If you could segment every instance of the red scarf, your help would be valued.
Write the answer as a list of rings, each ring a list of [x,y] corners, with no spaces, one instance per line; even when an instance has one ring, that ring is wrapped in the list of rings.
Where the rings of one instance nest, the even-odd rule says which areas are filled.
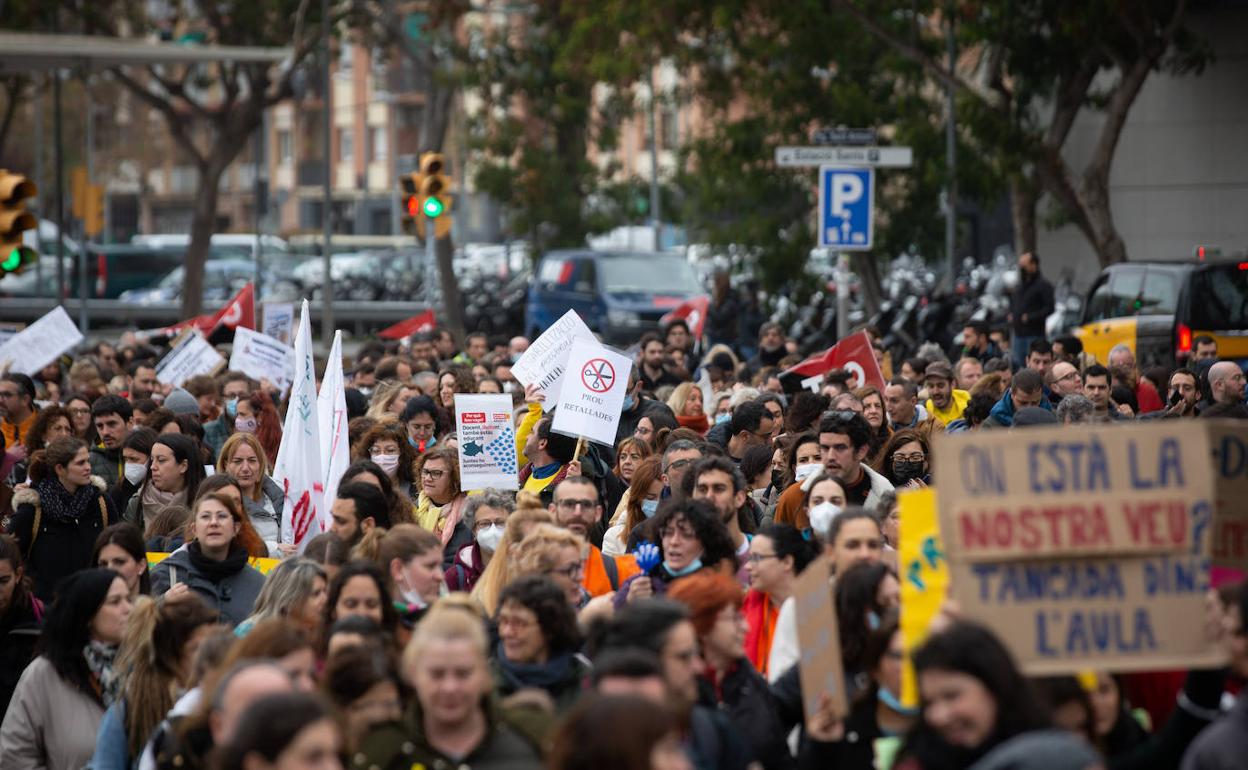
[[[709,421],[705,414],[694,417],[684,416],[677,416],[677,421],[680,426],[694,430],[704,436],[709,429]]]
[[[748,626],[744,644],[746,656],[761,675],[767,676],[769,656],[779,612],[766,593],[751,588],[745,596],[742,607]]]

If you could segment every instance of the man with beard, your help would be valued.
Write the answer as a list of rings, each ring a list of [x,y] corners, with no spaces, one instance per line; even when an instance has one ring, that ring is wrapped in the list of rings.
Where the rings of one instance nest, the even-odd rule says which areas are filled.
[[[716,455],[700,459],[685,478],[689,498],[706,500],[714,506],[726,528],[735,549],[739,569],[737,575],[743,584],[748,584],[748,575],[745,570],[749,552],[749,540],[745,533],[752,534],[756,531],[760,514],[749,497],[744,476],[731,460]]]
[[[779,323],[767,322],[760,327],[759,336],[759,353],[747,362],[750,378],[765,367],[774,367],[779,366],[779,362],[788,355],[782,328]]]

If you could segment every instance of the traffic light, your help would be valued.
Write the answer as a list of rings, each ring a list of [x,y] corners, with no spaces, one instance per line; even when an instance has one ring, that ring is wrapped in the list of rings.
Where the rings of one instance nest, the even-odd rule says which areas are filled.
[[[37,261],[39,255],[35,250],[25,246],[23,237],[24,231],[38,228],[38,220],[25,209],[25,200],[38,194],[36,185],[26,177],[0,169],[0,277],[12,273],[19,273]]]
[[[400,202],[403,213],[402,218],[403,233],[414,236],[423,241],[424,233],[419,194],[422,177],[418,172],[400,176],[400,185],[401,189]]]
[[[450,234],[452,220],[450,210],[452,204],[451,187],[451,179],[444,174],[445,164],[442,153],[426,152],[421,155],[420,164],[419,196],[421,203],[421,211],[426,218],[435,221],[435,238],[443,238]]]
[[[83,217],[83,224],[85,235],[92,237],[97,237],[104,231],[104,186],[96,184],[87,184],[85,207]]]

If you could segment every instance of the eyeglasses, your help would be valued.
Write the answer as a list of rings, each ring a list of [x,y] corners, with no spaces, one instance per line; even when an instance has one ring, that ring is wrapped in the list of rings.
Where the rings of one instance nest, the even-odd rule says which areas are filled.
[[[1062,377],[1057,378],[1057,381],[1078,380],[1079,378],[1079,374],[1077,370],[1073,370]]]
[[[665,470],[670,470],[684,468],[695,461],[691,458],[685,458],[687,459],[676,460],[667,465]]]
[[[71,415],[78,416],[89,415],[91,412],[90,408],[70,408],[69,411]]]
[[[923,462],[925,459],[924,455],[920,453],[912,454],[905,454],[897,453],[892,456],[892,460],[895,462]]]
[[[588,510],[593,509],[597,504],[597,500],[585,499],[578,500],[572,499],[565,499],[557,502],[557,506],[562,510],[570,512],[575,510],[579,507]]]
[[[551,569],[548,574],[555,574],[562,575],[569,579],[574,579],[579,576],[582,576],[584,572],[584,563],[578,562],[566,567]]]
[[[499,613],[497,624],[500,629],[504,627],[509,627],[521,630],[533,627],[537,623],[527,618]]]
[[[691,540],[697,538],[692,529],[684,527],[667,527],[659,531],[660,539],[669,539],[678,535],[682,538]]]
[[[432,480],[436,480],[440,479],[445,475],[446,471],[442,469],[438,469],[422,468],[421,471],[422,478],[426,478]]]
[[[777,554],[758,554],[752,553],[747,557],[747,561],[752,564],[757,564],[768,559],[775,558],[779,558]]]
[[[851,410],[831,410],[823,414],[829,415],[842,420],[850,420],[859,415],[858,413]]]

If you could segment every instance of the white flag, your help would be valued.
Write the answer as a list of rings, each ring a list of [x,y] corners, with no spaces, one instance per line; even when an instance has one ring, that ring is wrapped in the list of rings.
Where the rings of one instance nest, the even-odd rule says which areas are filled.
[[[341,477],[350,462],[347,412],[341,348],[341,331],[337,330],[335,334],[318,397],[318,408],[321,454],[321,466],[324,472],[324,496],[323,511],[328,513],[335,498]]]
[[[304,299],[299,327],[295,339],[295,373],[281,442],[273,476],[284,492],[284,506],[281,525],[281,542],[295,544],[301,553],[310,538],[328,529],[329,512],[323,505],[324,490],[319,433],[319,422],[308,302]]]

